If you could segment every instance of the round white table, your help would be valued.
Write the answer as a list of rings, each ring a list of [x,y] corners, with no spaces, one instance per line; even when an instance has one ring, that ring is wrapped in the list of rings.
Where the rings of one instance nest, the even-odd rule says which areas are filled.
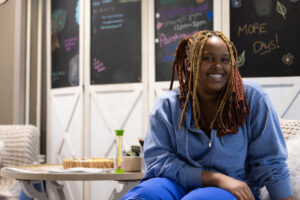
[[[8,178],[12,178],[20,181],[22,187],[26,194],[34,198],[42,200],[47,199],[47,195],[46,190],[42,191],[38,191],[34,186],[36,184],[41,183],[41,181],[46,181],[47,188],[50,188],[53,192],[56,199],[66,200],[65,195],[63,191],[63,186],[56,181],[101,181],[108,180],[119,181],[124,184],[123,191],[121,191],[122,195],[131,188],[139,182],[143,178],[144,174],[143,172],[125,172],[122,174],[116,174],[113,169],[111,170],[105,170],[102,172],[89,172],[88,170],[83,172],[78,171],[72,172],[63,169],[62,165],[54,164],[42,164],[40,165],[26,165],[9,167],[5,167],[1,169],[1,176]],[[120,195],[116,195],[115,199],[119,199]]]

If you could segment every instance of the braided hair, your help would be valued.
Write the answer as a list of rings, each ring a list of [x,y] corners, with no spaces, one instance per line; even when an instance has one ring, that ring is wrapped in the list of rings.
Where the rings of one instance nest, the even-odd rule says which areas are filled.
[[[179,97],[182,110],[179,126],[179,130],[185,123],[185,116],[189,100],[192,107],[192,113],[196,128],[201,129],[213,128],[217,129],[218,136],[223,136],[232,133],[234,134],[238,132],[238,126],[243,126],[250,111],[244,91],[242,79],[238,70],[237,53],[235,46],[222,32],[205,30],[199,32],[180,41],[176,50],[175,57],[172,69],[172,76],[170,86],[170,90],[172,89],[174,80],[175,73],[176,71],[180,87],[180,93]],[[209,127],[205,127],[203,116],[202,118],[197,91],[197,82],[200,71],[200,69],[203,53],[207,40],[212,36],[216,36],[222,39],[228,48],[231,61],[231,74],[227,83],[220,93],[217,103],[217,107],[215,115]]]

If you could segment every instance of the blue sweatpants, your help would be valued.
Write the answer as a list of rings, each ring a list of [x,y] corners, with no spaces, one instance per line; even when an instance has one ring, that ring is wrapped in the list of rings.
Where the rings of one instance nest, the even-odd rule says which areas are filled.
[[[221,200],[219,199],[226,200],[238,200],[234,195],[227,191],[216,187],[212,187],[198,188],[191,191],[187,192],[179,185],[175,182],[167,178],[157,177],[144,181],[137,186],[130,190],[121,200],[181,200]]]
[[[44,184],[42,180],[40,183],[34,184],[34,188],[38,191],[43,192],[41,191],[45,191]],[[19,198],[19,200],[33,200],[33,198],[28,197],[23,190],[21,190]]]

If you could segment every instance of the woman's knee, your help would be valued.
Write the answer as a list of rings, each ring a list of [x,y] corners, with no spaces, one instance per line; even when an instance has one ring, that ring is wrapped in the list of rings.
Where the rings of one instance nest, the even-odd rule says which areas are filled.
[[[123,200],[143,200],[162,199],[174,199],[174,200],[178,199],[178,200],[182,198],[186,193],[185,193],[184,189],[175,182],[167,178],[157,177],[158,178],[154,178],[144,181],[137,186],[135,187],[126,194],[122,199]]]
[[[237,198],[231,193],[227,191],[220,188],[214,187],[208,187],[204,188],[198,188],[189,192],[182,200],[200,200],[198,199],[205,200],[221,200],[219,199],[226,200],[237,200]]]

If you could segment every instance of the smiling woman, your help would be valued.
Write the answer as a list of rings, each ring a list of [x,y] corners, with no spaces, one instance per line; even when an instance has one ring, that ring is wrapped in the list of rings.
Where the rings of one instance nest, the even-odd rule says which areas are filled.
[[[287,155],[284,140],[277,115],[267,95],[258,84],[248,81],[243,81],[239,73],[236,50],[234,45],[222,32],[205,30],[185,38],[178,44],[173,64],[172,79],[169,91],[159,99],[150,116],[149,125],[145,139],[144,147],[145,169],[145,176],[141,184],[131,190],[124,196],[122,200],[145,199],[172,199],[191,200],[195,199],[208,200],[259,200],[260,188],[265,185],[272,199],[293,199],[289,179],[289,171],[286,164]],[[179,89],[172,89],[175,73],[178,75]]]

